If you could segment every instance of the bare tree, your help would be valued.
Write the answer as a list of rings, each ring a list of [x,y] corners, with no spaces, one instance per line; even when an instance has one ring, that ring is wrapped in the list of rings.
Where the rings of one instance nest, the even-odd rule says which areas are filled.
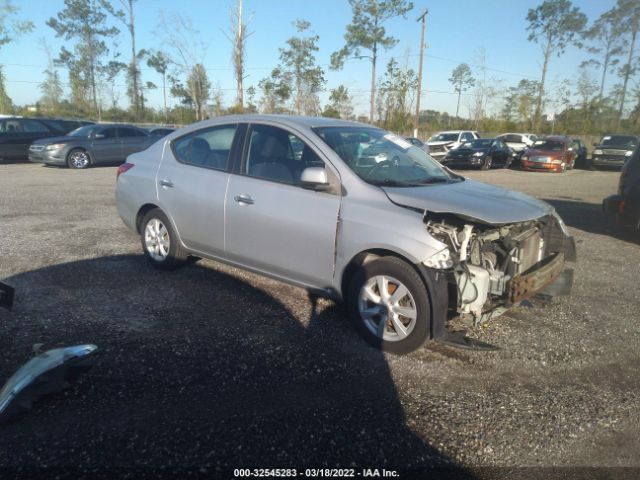
[[[230,10],[229,16],[230,18],[230,34],[225,32],[225,34],[233,46],[232,56],[232,60],[234,67],[234,73],[236,81],[236,103],[241,112],[244,107],[244,94],[243,81],[245,77],[245,58],[246,40],[253,32],[248,32],[247,27],[251,20],[251,17],[248,22],[244,24],[243,17],[243,0],[237,0],[236,8]]]
[[[203,93],[202,79],[206,77],[203,65],[203,58],[206,52],[207,48],[199,36],[199,32],[194,28],[190,19],[175,13],[168,18],[160,11],[160,29],[163,33],[165,44],[170,53],[173,64],[186,81],[190,99],[201,98]],[[200,109],[196,103],[192,102],[198,120],[202,120],[204,116],[204,104]],[[172,92],[177,91],[172,87]]]

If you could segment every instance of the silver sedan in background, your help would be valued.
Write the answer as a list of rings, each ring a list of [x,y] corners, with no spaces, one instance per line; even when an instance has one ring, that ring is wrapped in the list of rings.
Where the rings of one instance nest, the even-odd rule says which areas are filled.
[[[144,254],[153,266],[167,270],[183,264],[189,255],[218,260],[344,301],[358,331],[374,346],[397,353],[413,351],[430,338],[446,341],[456,337],[446,328],[450,306],[471,322],[481,323],[523,299],[555,285],[554,293],[568,293],[572,278],[564,263],[575,260],[575,246],[559,216],[550,205],[525,195],[467,179],[448,170],[405,139],[373,126],[325,118],[250,115],[225,117],[193,124],[165,137],[143,152],[131,155],[118,170],[116,194],[118,212],[125,224],[139,235]]]
[[[108,124],[82,126],[64,136],[41,139],[33,142],[29,148],[29,161],[36,163],[43,163],[48,165],[67,166],[74,169],[83,169],[94,165],[123,163],[128,155],[145,149],[160,138],[132,125]]]

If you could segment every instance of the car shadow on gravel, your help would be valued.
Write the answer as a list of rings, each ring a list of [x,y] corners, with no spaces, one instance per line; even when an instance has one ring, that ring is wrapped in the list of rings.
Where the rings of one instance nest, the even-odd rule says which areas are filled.
[[[554,207],[568,226],[584,231],[601,235],[606,235],[629,243],[640,244],[640,233],[632,230],[615,225],[612,220],[605,215],[600,204],[587,203],[582,201],[569,199],[559,199],[545,198],[544,200]]]
[[[0,371],[5,378],[31,356],[32,343],[43,342],[47,348],[92,342],[100,347],[95,367],[67,392],[36,403],[33,410],[4,425],[0,437],[0,471],[36,471],[44,466],[57,467],[64,477],[93,472],[114,474],[129,471],[154,474],[232,477],[234,468],[357,468],[401,468],[423,473],[427,469],[469,479],[470,473],[457,469],[439,449],[424,442],[406,425],[404,413],[384,355],[363,343],[346,323],[343,312],[333,302],[311,298],[304,312],[294,312],[265,291],[207,265],[193,264],[173,272],[159,272],[148,266],[142,256],[113,256],[46,267],[5,279],[17,289],[14,312],[0,311]]]

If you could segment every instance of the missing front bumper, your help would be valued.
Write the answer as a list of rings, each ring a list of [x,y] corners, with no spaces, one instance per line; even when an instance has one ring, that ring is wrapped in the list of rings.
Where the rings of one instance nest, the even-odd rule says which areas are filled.
[[[558,253],[553,256],[545,260],[539,265],[531,269],[529,273],[522,274],[515,277],[510,281],[508,289],[508,300],[511,305],[531,297],[539,293],[552,283],[562,274],[565,264],[565,258],[564,253]]]

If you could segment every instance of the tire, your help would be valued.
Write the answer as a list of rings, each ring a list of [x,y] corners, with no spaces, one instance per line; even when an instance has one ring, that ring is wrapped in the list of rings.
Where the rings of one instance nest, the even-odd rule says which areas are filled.
[[[509,159],[504,163],[503,168],[505,169],[509,169],[511,167],[513,160],[514,159]]]
[[[482,170],[488,170],[491,168],[492,164],[492,158],[489,156],[488,156],[484,159],[483,163],[480,168]]]
[[[89,154],[85,149],[77,148],[70,151],[67,156],[67,164],[69,168],[74,169],[85,169],[89,167],[92,163],[91,158]]]
[[[559,173],[565,173],[567,169],[567,165],[564,161],[561,165],[561,167],[559,171]]]
[[[142,220],[140,233],[141,243],[145,257],[153,267],[164,270],[171,270],[183,265],[188,258],[188,254],[182,246],[175,231],[166,215],[159,209],[153,209],[146,214]]]
[[[399,354],[405,354],[420,348],[429,338],[431,319],[431,312],[427,289],[423,281],[411,265],[395,257],[383,257],[364,264],[356,273],[349,284],[347,295],[347,309],[356,329],[367,342],[381,350]],[[407,291],[397,298],[393,296],[402,293],[401,286]],[[379,294],[386,287],[386,295]],[[362,312],[367,312],[363,317]]]

